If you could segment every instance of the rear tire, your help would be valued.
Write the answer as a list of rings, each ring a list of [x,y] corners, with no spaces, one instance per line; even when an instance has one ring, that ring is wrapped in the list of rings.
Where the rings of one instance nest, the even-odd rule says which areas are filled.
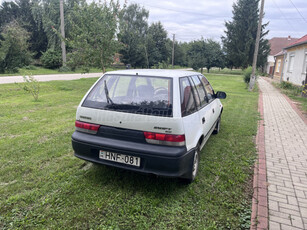
[[[188,177],[180,178],[184,181],[183,182],[188,184],[192,183],[195,179],[197,175],[199,166],[200,156],[199,146],[197,146],[194,153],[193,160],[191,167],[191,169],[188,175],[186,176]]]
[[[220,128],[221,116],[219,116],[219,117],[216,124],[214,131],[213,129],[213,134],[218,134],[220,130]]]

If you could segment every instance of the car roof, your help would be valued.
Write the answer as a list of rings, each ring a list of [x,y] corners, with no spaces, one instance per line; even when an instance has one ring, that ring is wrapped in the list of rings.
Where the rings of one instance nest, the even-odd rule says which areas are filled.
[[[187,76],[196,75],[200,75],[200,73],[191,71],[182,70],[178,70],[160,69],[129,69],[127,70],[122,70],[106,72],[105,74],[113,74],[130,75],[149,76],[166,77],[177,78]]]

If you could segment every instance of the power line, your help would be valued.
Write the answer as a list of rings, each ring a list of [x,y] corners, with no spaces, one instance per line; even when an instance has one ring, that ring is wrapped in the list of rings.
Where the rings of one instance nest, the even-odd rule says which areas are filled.
[[[154,8],[165,10],[171,11],[179,13],[184,13],[192,15],[199,15],[208,17],[223,18],[223,19],[227,18],[231,18],[231,16],[226,16],[228,17],[222,16],[212,15],[208,14],[200,13],[194,11],[178,10],[177,8],[177,10],[169,8],[162,7],[150,5],[148,4],[144,4],[143,2],[143,5]]]
[[[307,21],[304,17],[300,12],[293,2],[291,1],[293,0],[289,0],[291,3],[295,8],[304,21],[307,23]]]
[[[276,0],[273,0],[273,2],[281,14],[282,16],[287,22],[294,32],[295,31],[296,31],[293,26],[289,21],[288,19],[284,14],[275,1]],[[299,34],[297,32],[294,33]]]

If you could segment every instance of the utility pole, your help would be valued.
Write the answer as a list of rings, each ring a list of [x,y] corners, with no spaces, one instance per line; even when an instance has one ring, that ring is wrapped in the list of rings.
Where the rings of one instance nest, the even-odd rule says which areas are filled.
[[[63,0],[60,0],[60,12],[61,26],[60,24],[61,32],[61,36],[62,36],[61,40],[62,56],[62,65],[65,66],[66,66],[66,54],[65,37],[64,20],[64,15]]]
[[[260,37],[262,24],[263,13],[264,5],[264,0],[261,0],[261,5],[259,18],[257,34],[256,38],[256,42],[255,47],[253,59],[252,73],[250,78],[249,87],[249,91],[251,91],[253,90],[256,79],[255,73],[256,71],[256,67],[258,54],[259,46]]]
[[[174,67],[174,50],[175,38],[175,34],[173,34],[173,42],[172,55],[172,67]]]

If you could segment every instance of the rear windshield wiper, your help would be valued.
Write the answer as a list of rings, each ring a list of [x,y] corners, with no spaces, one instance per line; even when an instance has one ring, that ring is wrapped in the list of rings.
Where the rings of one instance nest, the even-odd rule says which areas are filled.
[[[109,96],[109,92],[107,86],[106,80],[104,81],[105,85],[104,88],[107,101],[108,105],[109,104],[115,105],[114,104],[110,97]]]

